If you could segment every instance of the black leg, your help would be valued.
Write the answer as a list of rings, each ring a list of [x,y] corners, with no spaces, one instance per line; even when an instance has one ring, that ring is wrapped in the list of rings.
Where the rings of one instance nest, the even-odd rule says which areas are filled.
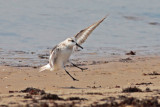
[[[80,81],[76,79],[74,77],[70,75],[68,71],[65,69],[64,69],[69,76],[75,81]]]
[[[87,68],[82,68],[71,62],[70,62],[72,65],[82,70],[83,73],[83,70],[89,69]]]

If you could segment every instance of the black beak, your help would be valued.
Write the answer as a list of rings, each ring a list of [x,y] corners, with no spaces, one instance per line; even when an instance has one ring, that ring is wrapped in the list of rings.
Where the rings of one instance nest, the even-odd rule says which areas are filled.
[[[82,49],[83,49],[83,47],[76,43],[76,45]]]

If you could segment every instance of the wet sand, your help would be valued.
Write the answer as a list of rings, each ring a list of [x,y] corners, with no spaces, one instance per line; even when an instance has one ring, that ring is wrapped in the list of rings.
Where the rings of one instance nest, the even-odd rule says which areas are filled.
[[[71,75],[80,81],[73,81],[63,70],[55,72],[46,71],[42,72],[38,72],[39,68],[27,67],[18,67],[4,66],[0,66],[0,106],[47,106],[94,106],[121,106],[132,105],[137,106],[141,105],[143,106],[147,105],[154,106],[160,106],[160,70],[159,68],[160,64],[159,60],[160,56],[132,56],[128,55],[121,57],[117,57],[112,60],[108,60],[104,58],[97,60],[85,60],[79,63],[80,67],[89,68],[83,72],[78,69],[71,66],[67,68]],[[30,87],[29,91],[23,92],[21,91]],[[125,89],[127,88],[131,88],[126,92]],[[41,93],[42,89],[45,92]],[[142,91],[137,91],[137,89],[140,90]],[[37,90],[40,89],[40,91]]]

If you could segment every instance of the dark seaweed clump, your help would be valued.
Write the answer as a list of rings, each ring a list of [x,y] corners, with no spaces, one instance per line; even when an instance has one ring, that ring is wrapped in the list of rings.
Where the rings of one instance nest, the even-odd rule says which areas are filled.
[[[32,95],[41,95],[46,94],[44,90],[42,90],[35,88],[29,87],[24,90],[22,90],[19,92],[28,93]]]
[[[159,73],[155,71],[151,72],[153,73],[147,73],[149,74],[144,73],[143,75],[151,75],[152,76],[156,75],[160,75],[160,73]]]
[[[22,90],[19,92],[30,93],[26,95],[25,98],[32,98],[32,95],[41,95],[41,100],[64,100],[61,98],[57,96],[59,95],[47,93],[43,90],[42,90],[35,88],[29,87],[24,90]]]
[[[126,92],[128,93],[131,92],[129,93],[134,92],[142,92],[142,90],[136,87],[129,87],[124,89],[123,88],[122,92]]]
[[[58,95],[54,94],[46,93],[48,94],[44,94],[41,98],[41,100],[65,100],[62,98],[58,97]]]
[[[127,53],[125,54],[127,55],[136,55],[136,52],[131,51]]]
[[[88,100],[84,98],[74,97],[70,97],[66,99],[61,98],[57,95],[55,94],[47,93],[43,90],[42,90],[35,88],[30,87],[28,88],[24,89],[26,90],[22,90],[19,92],[30,93],[26,95],[25,98],[33,98],[33,95],[40,95],[40,99],[43,100],[63,100],[67,101],[80,100]]]
[[[71,97],[67,99],[65,99],[70,101],[77,100],[88,100],[84,98],[75,97]]]
[[[142,82],[143,83],[138,83],[135,85],[149,85],[154,84],[150,82],[146,83]]]
[[[128,98],[128,97],[124,99],[119,105],[124,105],[122,106],[126,105],[124,106],[128,105],[132,105],[136,107],[156,107],[160,106],[160,104],[158,104],[158,102],[157,98],[147,99],[140,100],[136,98],[132,97]]]
[[[141,99],[141,100],[137,98],[124,96],[119,96],[119,98],[111,97],[104,99],[102,99],[102,101],[106,101],[106,103],[102,104],[92,104],[92,107],[125,107],[129,106],[134,107],[160,107],[160,103],[159,105],[157,98],[158,99],[157,97],[153,97],[149,99]],[[116,102],[119,100],[120,100],[120,102]]]

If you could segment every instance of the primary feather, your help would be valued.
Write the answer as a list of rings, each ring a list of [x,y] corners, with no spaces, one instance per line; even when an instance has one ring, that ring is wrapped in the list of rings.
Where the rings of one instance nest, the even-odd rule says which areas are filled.
[[[74,36],[76,40],[77,43],[81,45],[81,44],[85,42],[85,41],[95,28],[102,22],[103,22],[103,20],[107,17],[104,17],[104,18],[97,22],[86,28],[82,30]]]

